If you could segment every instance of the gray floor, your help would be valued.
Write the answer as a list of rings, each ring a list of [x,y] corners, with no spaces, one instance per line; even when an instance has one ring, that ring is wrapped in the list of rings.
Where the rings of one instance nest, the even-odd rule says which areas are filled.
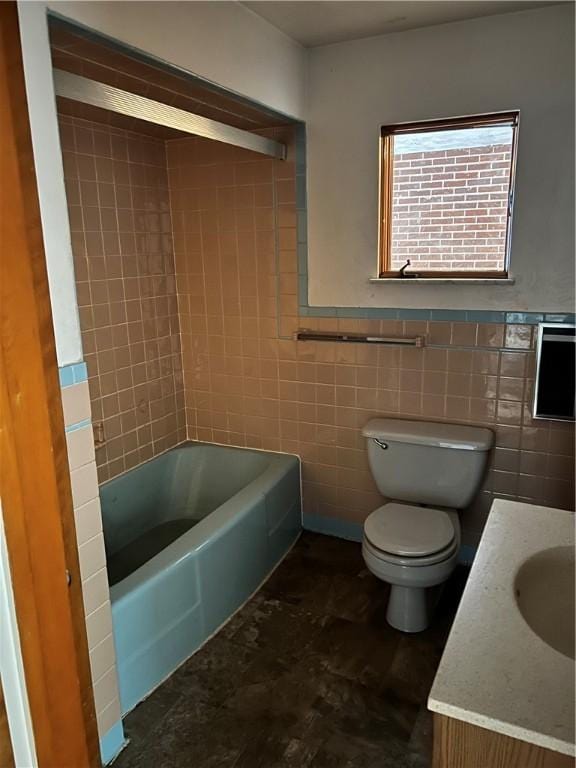
[[[422,634],[408,636],[391,629],[385,622],[386,587],[364,568],[359,545],[307,532],[257,595],[209,642],[124,721],[130,743],[114,763],[114,768],[401,768],[429,768],[431,747],[431,717],[424,706],[467,573],[459,569],[445,590],[432,627]]]

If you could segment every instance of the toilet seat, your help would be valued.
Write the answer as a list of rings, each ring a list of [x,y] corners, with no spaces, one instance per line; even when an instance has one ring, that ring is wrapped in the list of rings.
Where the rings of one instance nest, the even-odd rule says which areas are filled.
[[[404,557],[395,555],[378,549],[372,545],[365,535],[363,541],[363,549],[371,555],[375,559],[387,565],[396,566],[406,566],[415,568],[436,565],[448,560],[456,553],[459,548],[459,542],[455,538],[450,546],[431,555],[419,557]]]
[[[384,505],[370,514],[364,525],[364,538],[374,556],[391,563],[421,565],[433,564],[451,556],[458,545],[458,522],[453,520],[451,515],[444,510],[420,507],[392,502]]]

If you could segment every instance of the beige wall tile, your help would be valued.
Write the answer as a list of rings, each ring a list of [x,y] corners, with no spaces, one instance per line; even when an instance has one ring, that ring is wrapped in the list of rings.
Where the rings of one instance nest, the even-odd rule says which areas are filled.
[[[93,681],[99,679],[110,669],[115,666],[115,651],[113,634],[104,638],[98,645],[91,649],[90,654],[90,662],[92,677]]]
[[[86,504],[74,509],[76,528],[76,533],[78,545],[80,546],[97,535],[102,532],[102,522],[100,504],[99,498],[94,498]]]
[[[86,381],[81,383],[66,387],[61,390],[65,426],[69,426],[80,422],[90,418],[91,415],[89,389]]]
[[[121,719],[121,713],[119,700],[116,698],[101,710],[97,710],[97,721],[99,734],[104,735]]]
[[[162,393],[162,414],[176,417],[156,426],[146,453],[155,455],[185,439],[186,431],[182,393],[181,362],[171,222],[164,142],[148,137],[145,143],[138,134],[75,118],[60,116],[61,129],[80,137],[70,149],[81,179],[75,197],[73,183],[74,164],[68,164],[65,172],[71,192],[68,198],[72,227],[76,235],[74,255],[84,352],[88,366],[93,420],[103,423],[105,437],[110,447],[96,451],[99,480],[103,481],[135,465],[136,428],[153,423],[152,411],[157,405],[153,390]],[[63,398],[67,425],[90,416],[89,411],[80,417],[88,405],[85,383],[82,395],[64,389]],[[142,386],[136,404],[141,406],[139,422],[135,425],[134,396],[137,384]],[[122,441],[113,441],[121,434],[114,419],[117,415],[122,418]]]
[[[99,493],[98,486],[98,480],[95,463],[92,462],[70,471],[73,503],[74,508],[80,507],[86,504],[90,501],[98,497]]]
[[[106,564],[106,560],[103,534],[99,533],[81,545],[80,544],[79,551],[80,569],[83,584],[99,571],[104,568]],[[86,608],[87,613],[91,612]],[[93,606],[93,610],[98,606]]]
[[[91,425],[67,433],[66,438],[69,464],[70,470],[76,469],[95,460],[93,431]]]
[[[106,602],[105,604],[86,616],[86,622],[89,650],[95,647],[105,639],[108,635],[112,634],[112,619],[110,603]]]
[[[97,712],[103,712],[106,707],[118,700],[118,682],[115,668],[111,668],[100,678],[94,682],[93,689]]]
[[[87,578],[82,580],[82,588],[85,612],[87,614],[91,613],[109,600],[109,588],[106,568],[104,567]]]

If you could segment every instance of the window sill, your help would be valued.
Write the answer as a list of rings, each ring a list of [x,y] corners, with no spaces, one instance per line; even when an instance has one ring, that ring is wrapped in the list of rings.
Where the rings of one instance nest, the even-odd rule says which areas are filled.
[[[505,278],[411,278],[394,278],[369,278],[369,282],[377,284],[424,285],[496,285],[509,286],[515,284],[515,278],[511,277]]]

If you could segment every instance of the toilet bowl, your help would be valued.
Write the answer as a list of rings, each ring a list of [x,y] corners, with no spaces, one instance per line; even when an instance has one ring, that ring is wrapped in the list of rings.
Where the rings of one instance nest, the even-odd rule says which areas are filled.
[[[367,568],[378,578],[388,583],[391,588],[387,609],[387,621],[393,627],[405,632],[420,632],[428,626],[435,595],[429,589],[444,583],[456,567],[460,545],[460,527],[457,512],[390,503],[375,510],[365,521],[362,551]]]
[[[367,568],[378,578],[391,585],[387,611],[387,622],[398,630],[411,633],[422,631],[428,626],[440,589],[456,567],[461,538],[458,512],[469,504],[480,485],[493,439],[493,433],[489,429],[439,423],[406,421],[398,419],[373,419],[362,430],[368,444],[368,455],[371,472],[382,495],[393,500],[369,514],[364,524],[362,551]]]

